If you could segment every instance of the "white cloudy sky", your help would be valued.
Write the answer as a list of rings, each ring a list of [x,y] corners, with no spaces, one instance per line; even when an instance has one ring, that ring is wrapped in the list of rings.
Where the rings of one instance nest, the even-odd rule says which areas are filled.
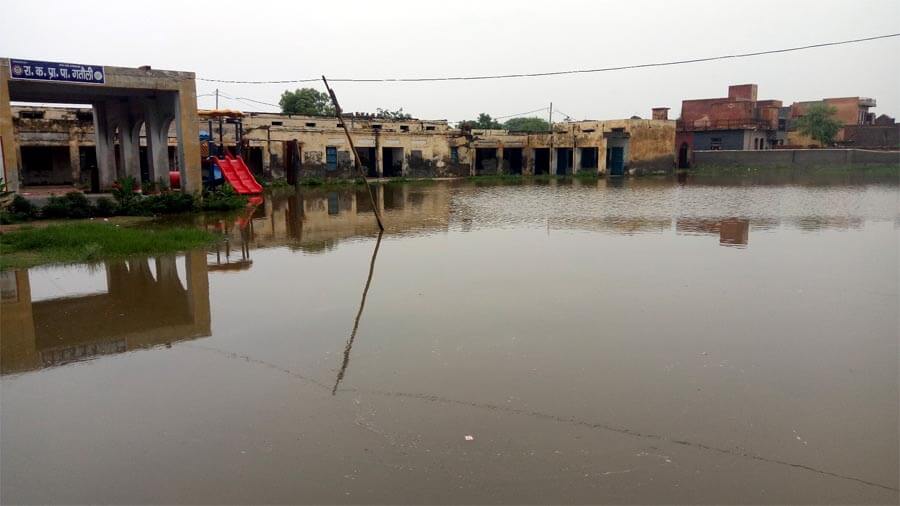
[[[900,4],[897,0],[817,1],[548,1],[344,1],[310,2],[226,1],[202,2],[157,0],[141,2],[15,0],[3,2],[0,18],[0,56],[122,66],[150,65],[156,68],[195,71],[198,77],[245,80],[272,80],[314,77],[409,77],[534,72],[615,66],[772,49],[900,32]],[[482,111],[498,116],[536,109],[553,102],[554,108],[579,120],[648,116],[652,106],[670,106],[676,116],[682,99],[724,96],[728,83],[758,83],[760,96],[789,102],[832,96],[864,96],[877,98],[877,112],[896,116],[900,110],[900,37],[846,46],[736,60],[610,73],[478,82],[341,84],[335,87],[347,112],[401,107],[420,118],[467,119]],[[286,85],[220,85],[198,81],[198,94],[209,94],[218,86],[225,95],[275,103]],[[222,106],[247,110],[274,110],[267,106],[223,99]],[[212,107],[212,96],[199,97],[201,107]]]

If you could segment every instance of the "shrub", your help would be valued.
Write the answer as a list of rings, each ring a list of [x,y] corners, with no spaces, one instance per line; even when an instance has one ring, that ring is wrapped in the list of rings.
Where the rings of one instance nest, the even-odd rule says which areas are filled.
[[[7,208],[7,212],[13,220],[22,221],[33,219],[38,216],[38,208],[27,199],[22,196],[17,194]]]
[[[103,217],[107,217],[114,216],[118,211],[118,207],[116,203],[111,199],[107,197],[101,197],[96,200],[95,207],[95,216]]]
[[[142,214],[171,214],[189,212],[195,210],[195,200],[192,194],[180,192],[168,192],[155,195],[147,196],[142,198],[138,201],[137,210]]]
[[[247,206],[247,198],[237,193],[230,185],[226,183],[214,190],[204,193],[202,205],[202,209],[209,211],[222,211],[238,209]]]
[[[84,194],[80,192],[70,192],[61,197],[51,196],[48,202],[42,209],[42,216],[46,218],[74,218],[76,219],[87,218],[93,215],[94,210],[92,204]]]
[[[128,215],[135,214],[140,210],[136,208],[141,198],[141,195],[137,193],[137,184],[135,178],[128,176],[114,181],[112,192],[114,198],[117,203],[120,213]]]

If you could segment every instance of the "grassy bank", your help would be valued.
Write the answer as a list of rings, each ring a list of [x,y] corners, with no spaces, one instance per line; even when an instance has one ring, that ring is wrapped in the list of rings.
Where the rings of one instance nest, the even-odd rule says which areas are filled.
[[[155,229],[122,227],[114,224],[90,222],[75,222],[38,228],[26,227],[0,235],[0,270],[29,267],[46,264],[94,262],[103,260],[123,258],[136,255],[150,255],[176,252],[205,246],[216,242],[218,238],[215,234],[195,228],[181,228]]]

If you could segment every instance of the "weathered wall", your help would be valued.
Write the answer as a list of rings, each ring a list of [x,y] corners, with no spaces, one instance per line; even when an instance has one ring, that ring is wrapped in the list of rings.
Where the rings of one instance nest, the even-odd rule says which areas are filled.
[[[849,125],[844,128],[844,137],[843,141],[857,148],[878,149],[900,149],[900,125]]]
[[[789,167],[858,166],[900,166],[900,151],[873,151],[850,149],[780,149],[776,150],[752,151],[694,151],[694,168],[713,167]]]

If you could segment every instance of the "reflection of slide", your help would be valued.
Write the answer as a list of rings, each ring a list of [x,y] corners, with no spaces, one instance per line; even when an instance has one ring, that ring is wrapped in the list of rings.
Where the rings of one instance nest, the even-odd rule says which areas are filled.
[[[227,153],[224,158],[213,157],[216,163],[219,167],[224,177],[239,194],[257,194],[262,192],[262,187],[256,180],[240,156],[236,158]]]

